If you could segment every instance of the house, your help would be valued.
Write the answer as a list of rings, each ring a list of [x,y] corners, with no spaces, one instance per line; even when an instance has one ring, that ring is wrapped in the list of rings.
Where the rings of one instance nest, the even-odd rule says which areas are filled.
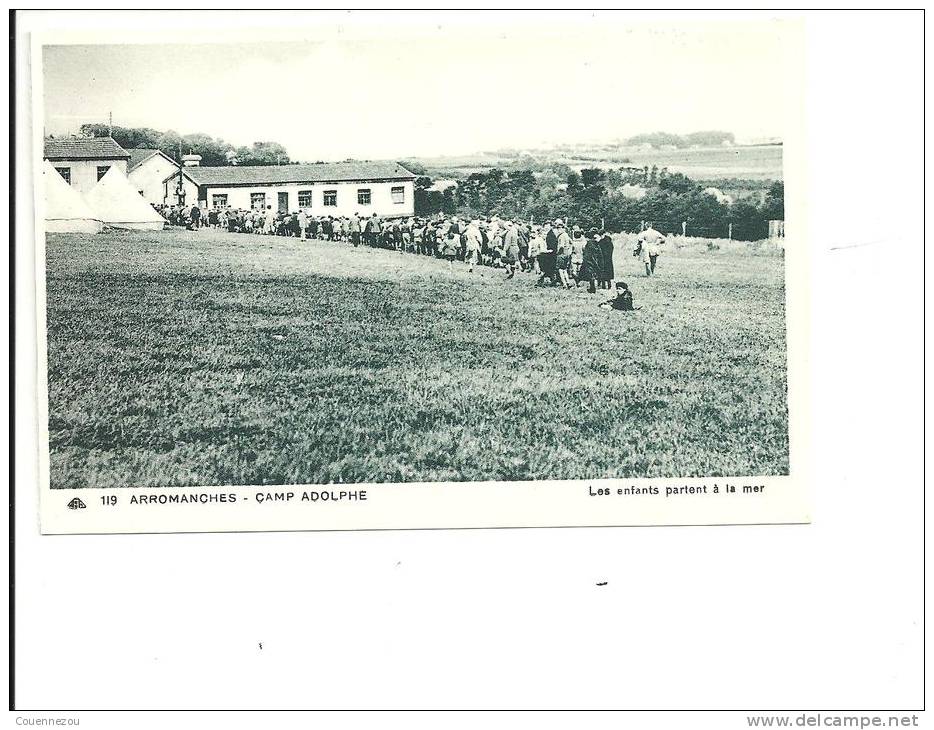
[[[164,180],[178,169],[178,164],[160,150],[154,149],[135,148],[127,150],[130,156],[128,164],[128,172],[127,176],[132,185],[148,203],[155,205],[166,203]]]
[[[269,208],[281,212],[294,212],[302,208],[313,215],[349,216],[353,213],[366,216],[376,213],[382,217],[410,217],[414,215],[414,174],[396,162],[352,162],[265,166],[239,166],[205,167],[199,165],[200,158],[186,155],[184,168],[176,170],[163,181],[166,203],[178,204],[177,190],[180,174],[182,180],[183,202],[187,204],[198,203],[199,207],[265,210]]]
[[[731,205],[733,202],[732,196],[724,193],[719,189],[715,187],[708,187],[703,189],[703,193],[712,196],[721,204]]]
[[[449,188],[458,188],[458,181],[450,179],[441,179],[433,182],[433,183],[429,188],[430,191],[435,191],[443,193]]]
[[[83,194],[89,192],[109,170],[111,166],[115,166],[126,176],[130,154],[110,137],[91,138],[81,137],[45,138],[43,158],[49,161],[67,183]]]
[[[644,198],[647,194],[647,189],[641,185],[625,184],[619,188],[619,191],[625,198],[637,200]]]

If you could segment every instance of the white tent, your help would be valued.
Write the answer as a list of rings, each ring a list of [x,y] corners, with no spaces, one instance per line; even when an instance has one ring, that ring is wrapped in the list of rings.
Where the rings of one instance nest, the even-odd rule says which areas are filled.
[[[108,171],[87,195],[88,203],[100,219],[109,227],[139,230],[162,230],[166,221],[132,186],[125,175],[114,165]]]
[[[50,232],[100,233],[103,226],[99,216],[95,214],[79,192],[70,186],[55,169],[47,159],[43,166],[43,179],[45,199],[45,231]]]

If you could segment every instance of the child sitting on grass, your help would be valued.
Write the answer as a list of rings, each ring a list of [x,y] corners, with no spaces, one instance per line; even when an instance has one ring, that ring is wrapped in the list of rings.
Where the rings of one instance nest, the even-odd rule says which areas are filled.
[[[603,309],[612,309],[620,311],[635,311],[633,304],[633,296],[626,282],[616,282],[615,292],[615,296],[603,302],[598,306]]]

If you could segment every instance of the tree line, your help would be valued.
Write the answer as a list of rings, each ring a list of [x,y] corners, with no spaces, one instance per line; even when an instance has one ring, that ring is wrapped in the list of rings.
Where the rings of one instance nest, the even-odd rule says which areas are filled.
[[[179,155],[197,154],[202,157],[201,164],[205,166],[250,165],[282,165],[293,164],[284,145],[273,141],[258,141],[249,146],[236,146],[220,138],[215,139],[209,135],[200,133],[181,135],[173,130],[164,132],[149,128],[138,128],[114,126],[103,124],[83,124],[80,128],[81,135],[89,137],[103,137],[110,136],[125,149],[141,148],[158,149],[179,163]]]
[[[496,216],[538,222],[560,218],[585,228],[603,227],[611,231],[639,231],[643,223],[651,222],[661,232],[720,238],[731,237],[738,240],[760,240],[768,235],[768,220],[784,220],[784,187],[781,181],[771,182],[763,199],[751,196],[731,202],[722,201],[682,173],[669,173],[666,168],[618,169],[584,168],[579,173],[562,164],[555,164],[545,173],[520,170],[476,172],[443,191],[432,189],[432,178],[422,174],[415,180],[415,207],[417,215],[454,214],[470,218]]]

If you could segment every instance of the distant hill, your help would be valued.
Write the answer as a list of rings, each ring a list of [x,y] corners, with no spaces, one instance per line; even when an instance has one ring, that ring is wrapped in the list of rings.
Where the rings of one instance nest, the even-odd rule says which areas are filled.
[[[475,172],[484,172],[497,168],[507,171],[516,170],[549,171],[557,164],[577,171],[589,167],[612,168],[667,168],[671,172],[679,172],[696,179],[742,179],[748,181],[771,181],[783,179],[783,148],[781,144],[763,145],[720,145],[679,148],[671,146],[660,148],[647,146],[643,148],[609,144],[575,146],[573,149],[561,148],[526,150],[511,154],[504,152],[408,159],[402,162],[408,169],[419,168],[416,172],[434,178],[464,178]]]
[[[735,138],[734,133],[714,130],[694,132],[686,135],[680,135],[663,132],[656,132],[637,135],[629,138],[624,142],[628,146],[638,146],[648,144],[657,148],[671,146],[679,148],[720,146],[726,143],[735,145]]]

